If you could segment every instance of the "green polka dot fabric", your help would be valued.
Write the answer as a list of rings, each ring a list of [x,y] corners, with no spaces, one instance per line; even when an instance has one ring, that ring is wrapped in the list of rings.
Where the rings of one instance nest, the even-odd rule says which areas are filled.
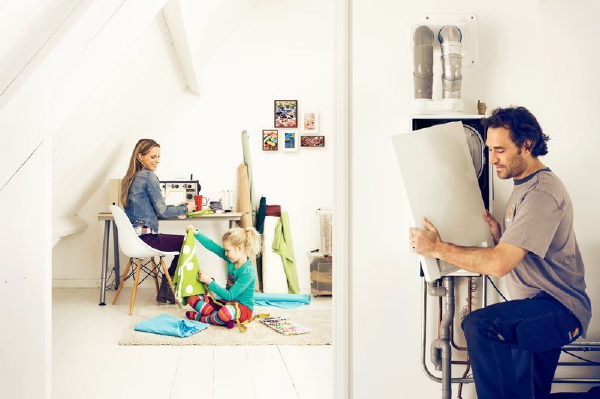
[[[193,233],[193,230],[189,230],[187,233],[181,249],[177,267],[173,280],[175,287],[175,295],[178,301],[184,306],[187,304],[187,297],[206,293],[205,284],[197,280],[197,275],[200,269],[198,260],[196,254],[196,240]]]

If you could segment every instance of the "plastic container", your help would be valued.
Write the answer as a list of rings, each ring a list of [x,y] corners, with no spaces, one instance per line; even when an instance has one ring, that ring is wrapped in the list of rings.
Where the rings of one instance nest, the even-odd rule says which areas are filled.
[[[321,253],[326,256],[331,255],[332,253],[332,213],[331,209],[327,208],[320,208],[316,211],[320,219],[320,229],[321,249]]]

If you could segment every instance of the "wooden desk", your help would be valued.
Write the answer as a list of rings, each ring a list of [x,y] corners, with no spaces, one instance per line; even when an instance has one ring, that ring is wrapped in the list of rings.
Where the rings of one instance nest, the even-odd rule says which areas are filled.
[[[116,277],[115,282],[115,288],[117,288],[120,280],[120,273],[118,235],[116,225],[113,219],[113,214],[104,212],[97,214],[98,221],[104,221],[103,247],[102,252],[101,277],[101,282],[100,299],[99,306],[105,306],[105,302],[108,262],[109,251],[110,229],[112,224],[113,230],[113,238],[114,268]],[[235,227],[235,221],[240,221],[244,213],[240,212],[226,212],[216,214],[204,215],[182,219],[163,219],[158,222],[168,221],[171,222],[178,222],[188,224],[194,224],[198,222],[208,222],[206,221],[218,222],[229,221],[229,228]]]

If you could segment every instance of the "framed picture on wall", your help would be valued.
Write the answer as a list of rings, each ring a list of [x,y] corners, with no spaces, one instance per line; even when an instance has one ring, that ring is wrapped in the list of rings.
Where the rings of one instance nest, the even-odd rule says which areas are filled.
[[[301,136],[301,147],[324,147],[325,145],[325,136],[303,136],[305,135]]]
[[[262,149],[265,151],[278,151],[278,130],[262,130]]]
[[[274,128],[298,128],[298,100],[274,100]]]
[[[314,135],[318,134],[319,130],[319,113],[316,111],[306,111],[302,113],[302,133],[306,133],[308,135]]]
[[[285,151],[298,151],[299,146],[298,139],[298,135],[297,131],[289,130],[284,130],[282,131],[283,141],[283,145],[282,149]]]

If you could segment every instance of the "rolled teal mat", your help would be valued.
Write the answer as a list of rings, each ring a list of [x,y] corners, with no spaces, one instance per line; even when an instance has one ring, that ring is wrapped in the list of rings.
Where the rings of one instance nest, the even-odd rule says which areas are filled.
[[[143,321],[135,325],[134,330],[143,332],[180,337],[187,337],[196,333],[208,327],[208,324],[195,321],[178,318],[168,314],[162,314],[160,315]]]
[[[311,302],[311,296],[307,294],[296,294],[274,293],[255,293],[254,299],[256,305],[261,306],[270,306],[287,309],[292,309],[297,308]]]

